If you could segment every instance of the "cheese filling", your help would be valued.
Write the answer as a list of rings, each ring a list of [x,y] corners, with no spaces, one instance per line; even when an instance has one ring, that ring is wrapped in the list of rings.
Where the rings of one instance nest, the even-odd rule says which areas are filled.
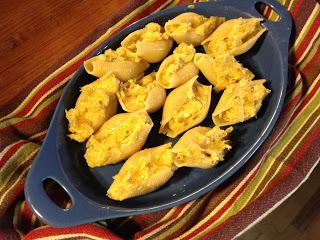
[[[222,53],[224,54],[215,55],[213,58],[212,68],[214,69],[216,76],[217,82],[215,85],[216,88],[220,90],[226,88],[228,85],[239,82],[241,80],[251,81],[254,77],[254,74],[248,69],[243,67],[233,56],[228,53]]]
[[[131,39],[126,42],[126,48],[135,53],[137,50],[137,44],[138,42],[151,41],[151,42],[156,41],[167,40],[169,37],[164,31],[162,27],[158,24],[153,22],[148,24],[142,29],[137,31],[137,33],[132,35]]]
[[[177,33],[186,33],[190,31],[194,30],[195,33],[201,36],[202,36],[206,35],[208,30],[206,29],[210,29],[215,25],[218,18],[212,17],[207,18],[203,16],[199,15],[191,18],[188,22],[184,21],[184,22],[171,21],[169,20],[166,25],[166,30],[170,33],[168,34]]]
[[[217,41],[210,41],[208,45],[208,48],[213,52],[220,51],[218,52],[230,51],[230,50],[240,46],[255,36],[258,32],[262,30],[262,28],[259,23],[259,21],[251,21],[243,20],[239,23],[233,26],[225,37]]]
[[[102,162],[108,163],[111,159],[118,159],[119,157],[130,145],[139,140],[139,134],[142,129],[146,124],[150,124],[147,118],[137,114],[136,115],[132,115],[112,128],[105,128],[101,127],[97,133],[90,138],[87,144],[87,150],[85,154],[85,157],[90,165],[95,166],[99,163],[99,165],[106,165]]]
[[[197,84],[196,83],[193,87],[193,92],[185,93],[189,96],[187,100],[180,109],[176,111],[176,112],[173,116],[169,121],[167,125],[169,131],[175,132],[179,132],[180,130],[185,128],[185,126],[188,126],[198,117],[202,110],[204,106],[203,107],[205,99],[204,101],[202,94],[201,96],[201,91],[203,87]]]
[[[231,146],[228,140],[226,139],[233,129],[230,127],[225,130],[221,129],[216,126],[208,131],[204,134],[199,132],[193,132],[192,137],[192,142],[187,145],[184,149],[176,152],[176,162],[180,165],[182,164],[198,166],[209,166],[215,164],[224,159],[224,156],[227,151],[231,149]]]
[[[121,47],[120,47],[115,50],[109,49],[107,49],[104,53],[104,54],[106,57],[106,61],[109,62],[114,62],[127,61],[140,62],[141,60],[141,58],[136,56],[128,51],[125,48]]]
[[[154,153],[150,152],[145,156],[143,158],[139,159],[137,164],[132,168],[128,171],[120,173],[114,177],[114,181],[119,181],[123,187],[131,187],[133,186],[138,188],[142,188],[141,184],[142,185],[148,181],[149,177],[153,175],[162,169],[172,168],[173,163],[172,158],[172,154],[169,148],[166,148],[159,152]]]
[[[181,69],[188,63],[193,61],[194,56],[196,52],[195,48],[191,45],[188,45],[184,43],[181,43],[173,52],[173,60],[166,68],[166,69],[163,74],[159,80],[161,81],[164,86],[169,86],[170,84],[170,80],[172,77],[172,75],[176,73]]]
[[[126,107],[132,111],[135,111],[140,110],[145,108],[145,104],[148,96],[149,91],[154,88],[156,83],[155,80],[155,73],[152,73],[142,78],[138,78],[129,80],[121,85],[120,89],[118,93],[118,97],[121,98],[122,101]]]

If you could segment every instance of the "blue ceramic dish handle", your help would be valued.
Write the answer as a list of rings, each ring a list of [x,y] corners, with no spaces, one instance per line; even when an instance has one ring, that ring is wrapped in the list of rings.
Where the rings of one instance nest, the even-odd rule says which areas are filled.
[[[99,206],[96,204],[91,202],[76,189],[69,181],[59,165],[61,161],[58,161],[59,156],[57,154],[56,144],[50,141],[45,141],[41,149],[34,162],[34,164],[28,175],[25,188],[25,193],[26,199],[30,206],[38,217],[50,225],[57,227],[64,227],[72,225],[76,225],[91,221],[95,221],[97,219],[92,219],[92,216],[103,218],[102,216],[117,215],[116,211],[104,206]],[[50,199],[45,190],[43,185],[44,179],[51,179],[60,184],[69,195],[73,205],[68,209],[63,209],[59,207]],[[49,135],[54,135],[58,126],[54,124],[50,126]]]
[[[25,193],[27,201],[34,212],[38,217],[50,225],[57,227],[63,227],[85,223],[107,218],[111,218],[130,215],[139,213],[139,210],[127,210],[111,208],[92,202],[78,191],[74,185],[70,183],[67,177],[60,166],[60,160],[58,154],[56,142],[52,141],[45,141],[41,149],[34,162],[33,166],[28,175],[25,188]],[[286,64],[288,57],[288,46],[291,29],[291,18],[289,12],[275,0],[221,0],[214,3],[224,6],[230,6],[241,9],[255,16],[264,18],[256,9],[256,4],[260,2],[270,6],[279,14],[280,20],[275,23],[267,20],[263,23],[269,30],[273,30],[273,36],[279,45],[278,51],[280,51],[284,61]],[[63,209],[54,204],[44,189],[43,184],[44,179],[52,179],[58,183],[64,188],[71,198],[72,202],[72,206],[68,209]],[[52,121],[49,129],[47,138],[55,139],[57,132],[57,128],[62,126],[57,126],[57,121]],[[288,69],[284,67],[283,72],[286,76]],[[53,119],[57,117],[55,112]],[[280,101],[278,104],[282,104]]]

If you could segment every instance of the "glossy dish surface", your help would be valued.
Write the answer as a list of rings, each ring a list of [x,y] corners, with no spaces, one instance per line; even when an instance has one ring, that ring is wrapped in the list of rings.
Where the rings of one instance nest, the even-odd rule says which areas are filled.
[[[232,141],[232,150],[226,154],[225,159],[212,169],[179,168],[169,182],[156,191],[142,196],[119,202],[106,197],[106,191],[112,183],[112,177],[118,173],[123,163],[96,168],[89,168],[84,160],[85,145],[71,140],[67,137],[68,131],[68,123],[65,117],[65,110],[73,107],[79,95],[79,88],[97,79],[86,73],[82,65],[65,88],[62,96],[56,109],[44,143],[31,169],[27,179],[25,191],[27,200],[33,211],[45,222],[54,226],[62,227],[80,224],[105,219],[151,212],[168,208],[193,200],[218,186],[231,176],[245,164],[270,133],[280,113],[285,94],[287,82],[288,43],[291,30],[291,21],[289,13],[279,4],[273,0],[264,0],[264,2],[273,7],[282,19],[278,22],[263,21],[262,26],[268,30],[257,42],[251,50],[236,58],[256,75],[256,79],[263,78],[267,80],[265,86],[272,91],[265,99],[259,112],[258,117],[234,126],[234,130],[230,137]],[[97,55],[109,48],[115,49],[120,46],[120,42],[131,32],[144,27],[147,23],[156,22],[163,26],[165,22],[184,12],[194,12],[207,16],[219,16],[228,19],[243,17],[262,17],[255,8],[255,4],[261,1],[255,0],[243,1],[225,0],[216,2],[196,3],[192,9],[187,5],[170,8],[147,17],[129,26],[110,39],[91,56]],[[72,207],[67,210],[57,207],[46,194],[43,188],[43,180],[51,178],[60,184],[68,193],[72,200]],[[176,144],[181,135],[173,139],[159,133],[162,110],[150,114],[154,125],[144,147],[145,148],[158,146],[171,141]],[[200,126],[213,127],[211,115],[221,95],[212,91],[212,100],[208,115]],[[151,65],[146,74],[158,69],[159,63]],[[198,80],[203,84],[210,85],[201,73]],[[203,48],[199,45],[196,52],[204,52]]]

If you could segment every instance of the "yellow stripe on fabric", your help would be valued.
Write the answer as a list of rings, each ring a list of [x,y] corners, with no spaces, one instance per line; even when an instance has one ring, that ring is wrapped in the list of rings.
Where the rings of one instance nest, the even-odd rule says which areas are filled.
[[[278,21],[280,17],[275,11],[271,11],[271,14],[269,18],[271,21]],[[286,1],[287,0],[278,0],[279,3],[283,6],[285,5]]]
[[[76,233],[74,234],[64,234],[54,235],[46,237],[42,237],[38,238],[39,237],[33,238],[36,240],[62,240],[66,238],[76,238],[83,237],[84,239],[101,240],[105,240],[109,238],[102,238],[94,236],[89,234],[81,233]]]
[[[308,44],[307,48],[305,49],[303,53],[300,57],[296,62],[295,65],[299,66],[299,63],[300,65],[302,61],[306,61],[309,58],[310,54],[309,55],[310,49],[312,49],[317,48],[319,45],[319,38],[320,28],[318,28],[315,34],[311,40]],[[308,55],[307,59],[306,56],[306,55]]]
[[[301,142],[310,132],[313,127],[316,123],[320,116],[318,116],[305,132],[291,149],[289,153],[283,158],[279,159],[280,158],[276,158],[268,157],[266,162],[262,164],[262,165],[258,172],[254,178],[249,184],[247,187],[241,194],[228,210],[214,223],[212,227],[218,226],[221,223],[236,213],[240,211],[247,205],[248,201],[248,199],[250,196],[255,190],[257,186],[256,185],[260,178],[264,176],[268,173],[268,171],[272,165],[276,161],[280,161],[284,163],[286,162],[286,161],[292,153],[298,147]],[[311,112],[309,116],[310,116],[320,108],[320,104],[318,107]]]
[[[195,204],[189,212],[184,216],[178,219],[177,220],[172,227],[165,231],[161,234],[159,235],[155,235],[154,238],[158,240],[165,239],[169,236],[175,232],[179,231],[179,229],[185,225],[188,221],[192,221],[190,219],[194,216],[203,205],[203,204],[210,196],[210,194],[208,194],[201,198],[201,199],[194,202]]]
[[[272,176],[265,185],[265,186],[260,192],[260,193],[264,191],[264,190],[267,186],[277,174],[280,171],[283,164],[289,155],[293,152],[295,148],[303,139],[308,131],[305,131],[307,132],[303,134],[296,144],[286,156],[284,159],[281,159],[281,162],[276,170]],[[305,124],[319,107],[320,107],[320,104],[317,104],[313,110],[311,105],[311,111],[308,116],[301,124],[301,126],[305,125]],[[285,148],[283,148],[282,151],[273,157],[271,155],[273,152],[273,150],[271,150],[269,155],[266,160],[267,161],[274,161],[279,158],[280,154],[282,153]],[[311,127],[315,125],[317,119],[315,119],[314,123],[310,125]],[[312,129],[309,126],[308,130]],[[284,147],[287,147],[289,143],[289,141],[286,146]],[[317,103],[317,101],[315,98],[315,103]],[[292,140],[293,139],[290,139],[290,143]],[[294,133],[293,138],[295,135]],[[296,131],[295,133],[297,133]]]
[[[162,225],[158,228],[138,238],[137,239],[141,240],[146,239],[153,235],[155,233],[160,231],[173,222],[177,219],[179,219],[190,207],[194,201],[187,203],[184,207],[182,211],[177,215],[179,216],[177,216],[166,223]],[[154,225],[149,226],[151,227]]]
[[[305,53],[299,60],[301,61],[297,64],[297,68],[300,70],[303,70],[304,68],[311,60],[317,53],[319,51],[320,41],[319,35],[320,31],[320,28],[319,28],[316,35],[313,37],[313,41],[310,41],[310,42],[307,49],[306,48]],[[311,47],[311,51],[309,53],[308,51]],[[316,40],[314,43],[312,42],[315,40]]]
[[[244,178],[232,191],[219,205],[217,205],[215,209],[208,215],[196,224],[189,230],[177,238],[177,239],[181,239],[185,237],[194,231],[199,228],[204,224],[213,216],[219,211],[221,210],[224,205],[226,205],[227,202],[231,200],[231,199],[243,186],[246,182],[255,172],[258,168],[261,165],[257,164]]]
[[[64,64],[59,68],[52,73],[42,81],[32,90],[21,104],[12,112],[5,116],[1,118],[0,117],[0,122],[4,120],[5,119],[13,117],[16,114],[23,109],[23,108],[30,100],[44,85],[55,77],[78,61],[85,56],[96,47],[103,43],[108,37],[120,27],[129,21],[148,7],[153,4],[157,0],[151,0],[142,5],[134,10],[123,18],[118,22],[107,30],[106,33],[99,37],[98,39],[88,46],[80,53]]]
[[[23,209],[22,202],[18,202],[15,207],[14,211],[13,220],[13,226],[14,230],[18,233],[21,238],[24,236],[23,232],[20,231],[19,226],[20,221],[21,217],[22,207]]]
[[[319,13],[320,11],[320,5],[318,4],[316,4],[316,5],[312,12],[310,16],[304,25],[295,42],[289,51],[289,54],[293,54],[293,52],[297,50],[297,49],[300,45],[307,33],[312,25],[312,24]]]
[[[286,132],[281,138],[277,144],[270,153],[275,158],[277,157],[288,144],[292,138],[301,127],[301,122],[303,122],[306,117],[305,115],[310,113],[310,105],[314,107],[314,104],[316,107],[318,103],[319,105],[319,102],[311,101],[317,98],[318,100],[320,93],[319,95],[319,91],[310,101],[308,105],[304,106],[304,109],[301,111],[299,113],[295,118],[295,120],[291,123]],[[309,89],[308,93],[306,94],[304,98],[305,98],[315,85],[316,81],[315,81]]]
[[[27,173],[31,167],[31,165],[30,165],[24,169],[19,176],[10,186],[3,194],[2,196],[0,193],[0,209],[2,205],[3,206],[6,206],[6,204],[3,204],[4,201],[9,199],[11,197],[8,195],[7,194],[11,192],[13,188],[14,189],[19,182],[26,177]],[[13,193],[12,191],[11,194]]]
[[[30,160],[38,151],[40,146],[34,143],[27,143],[21,147],[6,163],[0,170],[0,180],[1,184],[0,189],[0,194],[7,186],[8,188],[8,184],[16,172],[17,169],[26,162]]]
[[[34,118],[36,116],[45,108],[51,104],[55,101],[61,96],[61,91],[62,93],[63,89],[59,89],[55,94],[51,96],[40,104],[31,115],[32,116],[25,117],[21,117],[13,118],[0,122],[0,130],[5,128],[16,124],[25,120]]]
[[[71,74],[58,84],[56,85],[48,91],[42,96],[39,99],[30,110],[27,114],[24,115],[26,116],[30,116],[33,112],[44,99],[58,89],[67,83],[71,78],[73,74]]]

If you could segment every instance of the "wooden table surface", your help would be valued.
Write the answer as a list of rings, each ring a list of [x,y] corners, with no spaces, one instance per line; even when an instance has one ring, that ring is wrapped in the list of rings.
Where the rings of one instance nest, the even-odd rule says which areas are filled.
[[[70,59],[82,50],[83,46],[90,44],[99,36],[106,31],[106,23],[116,23],[121,17],[120,12],[127,7],[127,0],[34,0],[30,1],[26,0],[0,0],[0,100],[0,117],[5,113],[9,112],[25,98],[28,92],[49,74],[56,69],[63,63]],[[319,228],[320,218],[319,213],[317,217],[303,216],[303,222],[309,222],[308,227],[303,232],[311,231],[308,239],[314,239],[320,236],[314,230]],[[315,191],[313,198],[319,202],[319,191]],[[306,204],[300,208],[304,210],[309,208],[310,204]],[[318,212],[314,206],[312,209],[304,212]],[[8,102],[14,102],[15,104],[9,107]],[[282,210],[278,210],[274,214]]]
[[[14,107],[7,104],[10,102],[14,102],[16,106],[25,98],[28,92],[49,74],[56,69],[63,63],[74,56],[82,50],[84,43],[90,44],[106,30],[104,27],[107,21],[116,22],[121,17],[118,13],[127,7],[126,0],[31,0],[0,0],[0,7],[0,107],[0,117],[6,113],[10,112]]]

